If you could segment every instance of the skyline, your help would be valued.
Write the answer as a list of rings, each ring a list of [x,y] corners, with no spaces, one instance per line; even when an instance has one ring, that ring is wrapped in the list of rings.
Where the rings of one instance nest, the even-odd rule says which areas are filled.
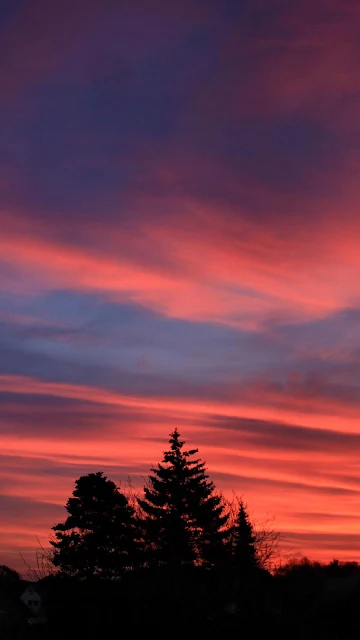
[[[360,476],[357,459],[360,446],[360,302],[359,203],[360,9],[353,0],[300,0],[289,4],[280,0],[206,1],[184,0],[180,3],[108,0],[8,1],[0,7],[1,146],[0,151],[0,458],[0,562],[21,569],[18,552],[33,562],[38,536],[45,545],[54,523],[61,520],[76,477],[99,470],[122,485],[129,475],[139,489],[152,464],[160,460],[170,432],[177,427],[188,445],[198,447],[218,490],[242,494],[256,520],[274,516],[289,551],[321,560],[360,560]]]

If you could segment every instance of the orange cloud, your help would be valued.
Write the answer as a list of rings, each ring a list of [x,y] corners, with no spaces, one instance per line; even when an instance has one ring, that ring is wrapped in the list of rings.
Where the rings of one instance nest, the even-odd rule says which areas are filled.
[[[254,407],[231,400],[227,402],[190,400],[185,398],[158,398],[130,396],[88,386],[46,382],[25,377],[0,376],[0,392],[28,396],[51,396],[103,404],[105,409],[109,406],[131,406],[138,411],[130,429],[120,417],[117,425],[100,414],[97,420],[102,439],[96,429],[88,430],[85,439],[80,431],[76,433],[77,411],[73,416],[74,434],[61,433],[61,429],[38,435],[36,431],[36,418],[38,409],[34,408],[34,429],[18,438],[7,432],[0,434],[1,449],[4,460],[0,477],[6,478],[7,526],[4,536],[14,533],[14,544],[26,550],[30,557],[37,545],[37,535],[45,544],[52,522],[62,514],[62,506],[70,494],[76,477],[91,470],[102,469],[117,482],[125,481],[129,473],[138,489],[151,465],[159,460],[168,434],[175,424],[180,426],[189,445],[198,445],[218,488],[231,497],[232,490],[245,495],[256,518],[262,519],[269,515],[276,515],[276,525],[286,533],[286,546],[300,549],[306,537],[325,531],[323,519],[311,516],[311,512],[321,514],[325,500],[333,517],[325,523],[330,542],[318,545],[317,556],[327,559],[338,550],[337,543],[331,546],[332,537],[340,534],[338,514],[354,514],[360,493],[360,478],[357,467],[358,447],[358,419],[345,418],[340,429],[349,428],[349,432],[330,431],[327,414],[308,415],[296,407],[293,411],[273,410],[271,400],[268,407]],[[18,500],[32,501],[32,510],[27,517],[24,506],[22,521],[18,521]],[[288,418],[288,423],[271,423],[275,415]],[[351,535],[355,524],[347,521],[347,535]],[[296,427],[299,421],[309,426]],[[264,423],[259,422],[259,415],[263,415]],[[149,422],[149,414],[156,417]],[[2,420],[6,418],[6,405]]]

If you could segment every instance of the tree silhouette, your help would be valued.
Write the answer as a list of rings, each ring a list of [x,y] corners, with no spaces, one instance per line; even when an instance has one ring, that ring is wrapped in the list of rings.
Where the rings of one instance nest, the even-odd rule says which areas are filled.
[[[15,584],[19,582],[20,580],[20,576],[18,572],[16,570],[12,569],[6,565],[0,565],[0,586],[4,584]]]
[[[256,550],[256,538],[253,526],[250,520],[245,506],[243,500],[240,500],[237,516],[233,532],[233,549],[234,565],[237,571],[241,573],[248,573],[259,566]]]
[[[204,462],[191,458],[199,451],[195,449],[187,451],[183,450],[184,442],[180,440],[180,433],[175,429],[170,435],[170,449],[164,453],[162,464],[158,464],[157,468],[152,468],[154,475],[149,476],[149,483],[144,489],[144,499],[137,500],[145,516],[144,523],[149,552],[148,559],[149,563],[177,566],[196,564],[211,566],[220,560],[224,551],[224,536],[228,534],[224,529],[228,518],[220,497],[214,493],[214,484],[208,480]]]
[[[51,541],[54,551],[52,561],[55,566],[60,568],[60,572],[82,578],[97,576],[105,578],[115,578],[119,576],[126,570],[134,566],[137,556],[137,528],[133,509],[129,504],[127,499],[117,488],[115,484],[104,476],[102,472],[88,474],[81,477],[75,483],[76,487],[66,506],[69,515],[64,523],[60,523],[53,527],[56,539]]]

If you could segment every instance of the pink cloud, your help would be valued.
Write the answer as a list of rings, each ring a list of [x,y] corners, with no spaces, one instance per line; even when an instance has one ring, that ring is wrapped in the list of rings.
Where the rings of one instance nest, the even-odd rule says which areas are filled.
[[[219,123],[237,120],[245,115],[266,115],[306,114],[314,117],[327,125],[342,129],[348,127],[350,119],[353,126],[359,107],[359,68],[360,56],[358,44],[358,34],[360,23],[359,9],[351,0],[342,2],[317,0],[312,2],[272,3],[251,3],[250,23],[239,21],[227,29],[219,46],[219,63],[213,74],[205,79],[194,96],[190,118],[196,111],[200,123]]]
[[[188,29],[204,20],[208,14],[205,8],[197,7],[189,0],[170,10],[168,4],[162,0],[155,0],[151,6],[141,0],[134,2],[122,2],[118,5],[108,0],[56,0],[50,4],[45,0],[39,0],[35,3],[28,4],[6,27],[0,43],[2,92],[1,100],[12,99],[28,88],[53,79],[55,71],[59,73],[58,80],[79,84],[92,82],[103,71],[102,64],[108,67],[112,57],[103,42],[104,34],[117,34],[116,56],[118,70],[123,70],[141,59],[151,56],[183,39]],[[143,18],[139,21],[139,11]]]
[[[358,222],[352,218],[345,223],[339,218],[331,217],[330,222],[317,229],[309,228],[298,232],[297,227],[287,234],[235,213],[231,208],[222,210],[184,199],[171,202],[180,213],[169,220],[140,221],[137,235],[119,225],[101,232],[89,225],[86,232],[89,247],[69,245],[65,242],[47,237],[46,231],[20,224],[16,227],[4,221],[0,244],[2,260],[24,275],[24,290],[29,291],[27,281],[32,272],[33,291],[66,288],[78,291],[98,292],[109,299],[127,300],[147,306],[168,316],[203,321],[209,321],[253,328],[277,314],[290,320],[321,318],[358,303],[357,283],[360,270],[360,261],[357,249],[357,238],[360,231]],[[97,234],[99,243],[96,249],[91,247],[91,234]],[[147,202],[149,209],[155,210],[158,202],[154,199]]]

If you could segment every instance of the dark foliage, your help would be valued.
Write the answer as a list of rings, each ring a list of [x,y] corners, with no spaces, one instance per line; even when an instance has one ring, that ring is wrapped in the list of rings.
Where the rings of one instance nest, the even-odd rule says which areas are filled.
[[[20,576],[17,571],[14,570],[5,565],[0,565],[0,587],[11,584],[17,584],[20,580]]]
[[[259,563],[256,551],[256,539],[252,523],[251,523],[245,506],[242,500],[240,500],[236,521],[232,534],[233,538],[233,566],[238,574],[248,574],[259,567]]]
[[[50,542],[54,549],[53,564],[66,574],[82,578],[87,578],[97,576],[104,578],[116,578],[120,576],[127,570],[133,567],[137,557],[137,527],[133,508],[129,504],[127,498],[118,489],[114,483],[109,480],[100,472],[80,477],[76,482],[76,487],[66,506],[69,515],[64,523],[59,524],[53,527],[56,539]]]
[[[225,555],[224,539],[228,534],[225,528],[228,518],[220,497],[215,494],[215,487],[206,474],[205,463],[193,456],[198,453],[197,449],[187,451],[183,449],[184,442],[180,440],[180,433],[175,429],[170,436],[170,449],[164,453],[163,462],[153,469],[148,484],[144,489],[144,498],[137,500],[144,515],[144,534],[147,541],[148,561],[149,565],[163,565],[180,566],[193,565],[212,566],[220,561]]]

